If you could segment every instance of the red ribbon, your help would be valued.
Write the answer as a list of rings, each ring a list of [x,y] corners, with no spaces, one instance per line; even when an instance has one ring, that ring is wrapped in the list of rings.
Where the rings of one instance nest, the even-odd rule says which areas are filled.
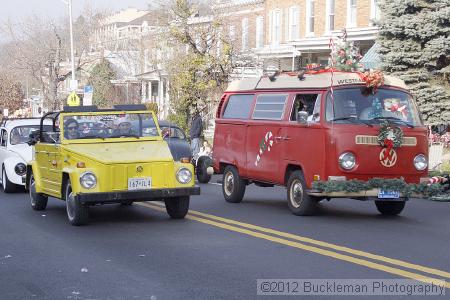
[[[385,147],[386,147],[384,151],[384,159],[382,160],[391,160],[392,158],[391,150],[392,150],[394,145],[393,141],[389,139],[385,139],[383,142]]]

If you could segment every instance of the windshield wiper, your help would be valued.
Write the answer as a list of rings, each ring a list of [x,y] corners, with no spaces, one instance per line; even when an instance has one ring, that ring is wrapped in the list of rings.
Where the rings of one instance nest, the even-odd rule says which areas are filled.
[[[83,136],[76,139],[92,139],[96,138],[105,140],[104,139],[106,138],[95,135],[86,135],[88,136]]]
[[[370,127],[373,127],[373,125],[369,123],[357,118],[358,117],[353,116],[350,116],[346,117],[342,117],[333,119],[330,121],[335,121],[346,120],[351,121],[353,123],[362,123]]]
[[[390,120],[403,123],[405,125],[409,127],[410,128],[415,128],[415,126],[401,119],[394,117],[376,117],[371,120]]]
[[[134,137],[138,139],[141,137],[135,134],[115,134],[117,135],[113,135],[108,138],[114,138],[129,137]]]

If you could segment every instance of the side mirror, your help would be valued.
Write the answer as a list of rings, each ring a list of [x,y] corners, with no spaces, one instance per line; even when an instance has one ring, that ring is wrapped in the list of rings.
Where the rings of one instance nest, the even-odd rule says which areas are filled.
[[[297,122],[301,124],[307,124],[308,114],[308,112],[304,111],[299,111],[297,114]]]

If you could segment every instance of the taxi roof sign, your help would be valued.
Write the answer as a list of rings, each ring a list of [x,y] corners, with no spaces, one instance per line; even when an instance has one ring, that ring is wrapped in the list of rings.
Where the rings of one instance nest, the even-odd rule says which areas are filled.
[[[78,95],[77,95],[75,91],[74,91],[68,96],[67,101],[67,105],[70,106],[79,106],[80,104],[80,99]]]

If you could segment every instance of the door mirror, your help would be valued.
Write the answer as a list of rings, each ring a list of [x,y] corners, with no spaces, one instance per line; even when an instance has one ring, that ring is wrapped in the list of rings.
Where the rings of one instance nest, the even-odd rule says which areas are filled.
[[[304,111],[299,111],[297,114],[297,122],[301,124],[307,124],[308,114],[308,112]]]

